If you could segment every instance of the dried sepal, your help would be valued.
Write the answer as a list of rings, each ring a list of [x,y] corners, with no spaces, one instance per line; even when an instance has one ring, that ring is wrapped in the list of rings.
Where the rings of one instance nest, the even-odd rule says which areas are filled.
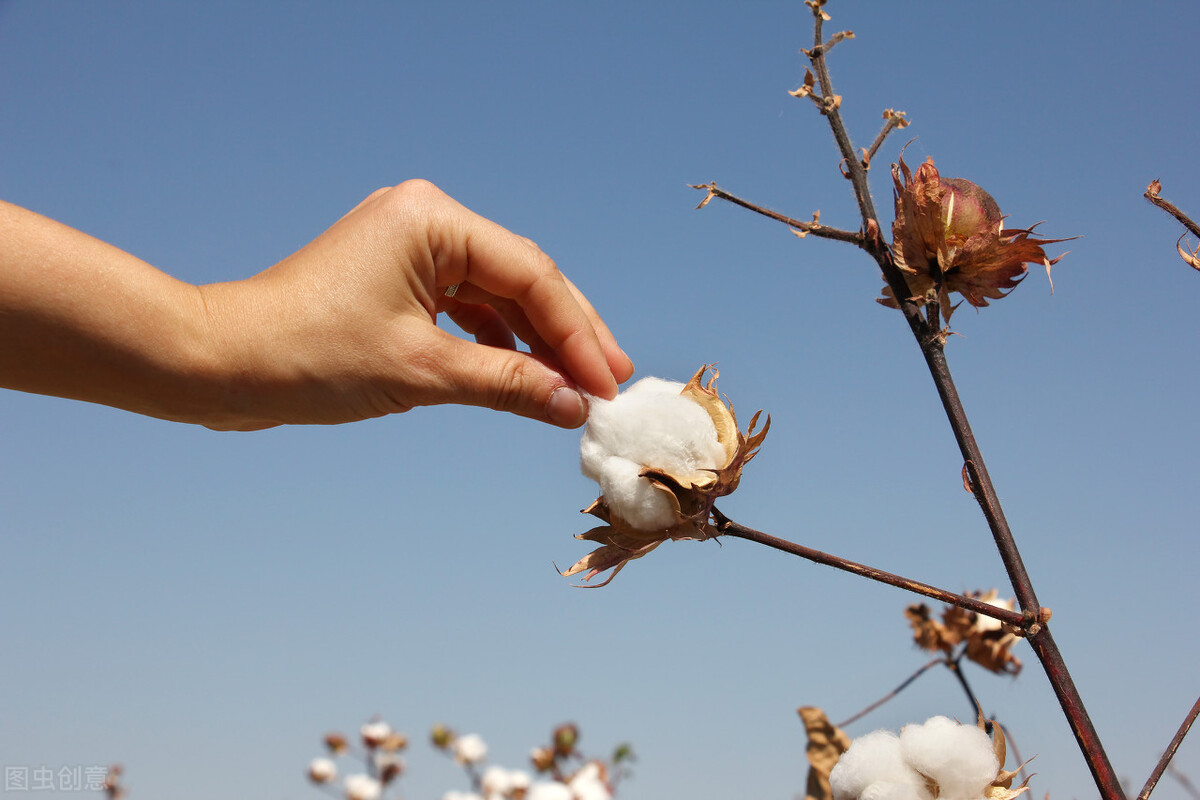
[[[829,21],[831,18],[829,14],[823,10],[823,6],[825,5],[827,0],[805,0],[805,4],[809,6],[815,16],[820,16],[822,20]]]
[[[716,195],[716,191],[717,187],[715,181],[708,184],[694,185],[688,184],[689,188],[700,190],[707,190],[707,194],[697,206],[696,209],[701,209],[707,205]]]
[[[897,128],[902,128],[907,127],[910,123],[905,112],[889,108],[884,110],[882,117],[885,121],[890,121],[894,120],[893,125]]]
[[[957,306],[950,302],[949,294],[957,293],[977,309],[1007,295],[1027,275],[1027,263],[1043,264],[1047,271],[1064,256],[1049,258],[1042,246],[1069,240],[1035,238],[1036,225],[1026,229],[1002,227],[1005,219],[994,199],[978,185],[960,178],[942,178],[930,157],[913,173],[901,158],[893,168],[895,219],[893,226],[893,254],[897,266],[904,275],[912,301],[921,306],[936,300],[946,323]],[[890,287],[885,287],[879,303],[894,308],[899,307]]]
[[[795,90],[789,91],[788,94],[797,98],[802,98],[808,96],[814,92],[815,86],[815,79],[811,70],[807,69],[802,85]]]
[[[769,415],[761,431],[755,431],[761,412],[755,412],[745,436],[740,432],[732,406],[721,398],[716,388],[717,370],[711,365],[704,365],[679,392],[702,407],[711,419],[725,457],[723,465],[682,474],[650,466],[642,469],[638,478],[648,480],[653,490],[665,498],[672,512],[673,523],[654,530],[641,530],[615,513],[602,495],[582,511],[607,523],[574,537],[602,545],[559,574],[568,577],[586,571],[584,582],[607,570],[613,571],[603,582],[589,586],[595,588],[607,585],[628,562],[646,555],[666,540],[705,540],[719,535],[709,519],[715,499],[733,493],[739,484],[744,467],[758,452],[770,427]],[[711,376],[705,382],[705,374],[711,370]]]
[[[797,709],[805,727],[807,738],[806,755],[810,765],[807,778],[806,800],[833,800],[833,794],[829,776],[843,754],[849,749],[851,742],[850,737],[829,721],[826,714],[820,708],[808,706]]]
[[[1186,233],[1181,236],[1177,242],[1177,250],[1180,256],[1184,261],[1195,269],[1200,270],[1200,243],[1197,244],[1196,248],[1190,251],[1186,250],[1183,246],[1183,242],[1186,237]]]
[[[977,726],[982,730],[987,731],[990,725],[994,753],[997,759],[998,771],[996,776],[983,792],[986,800],[1012,800],[1029,790],[1028,782],[1034,776],[1030,775],[1015,789],[1011,788],[1013,781],[1029,762],[1028,760],[1017,766],[1015,770],[1009,771],[1004,769],[1007,756],[1006,736],[1003,726],[994,720],[986,720],[981,709],[977,719]]]

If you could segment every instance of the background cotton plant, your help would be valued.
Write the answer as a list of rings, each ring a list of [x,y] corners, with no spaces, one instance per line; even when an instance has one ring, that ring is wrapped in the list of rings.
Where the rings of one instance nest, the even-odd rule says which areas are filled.
[[[442,800],[612,800],[621,781],[629,776],[629,765],[634,759],[629,744],[618,745],[609,759],[589,758],[578,747],[580,732],[576,725],[569,723],[556,727],[551,734],[549,743],[530,750],[530,770],[487,764],[488,744],[476,733],[460,735],[440,723],[430,730],[429,744],[461,767],[470,787],[449,789],[442,796]],[[306,771],[310,783],[331,796],[351,800],[385,800],[399,797],[399,779],[406,769],[398,753],[409,745],[408,737],[396,731],[385,721],[375,718],[360,728],[361,748],[354,745],[341,733],[329,733],[323,739],[327,754],[311,761]],[[349,770],[339,770],[338,759],[355,762]],[[344,771],[349,772],[339,782],[338,777]]]

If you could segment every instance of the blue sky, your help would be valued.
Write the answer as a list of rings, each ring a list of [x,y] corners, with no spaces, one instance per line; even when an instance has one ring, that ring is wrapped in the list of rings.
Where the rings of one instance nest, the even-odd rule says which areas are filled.
[[[720,362],[722,388],[742,413],[770,411],[773,432],[724,511],[742,523],[957,591],[1006,584],[979,511],[960,485],[958,455],[916,347],[899,315],[872,302],[882,283],[872,262],[850,247],[793,236],[781,226],[721,203],[694,211],[706,180],[796,217],[856,228],[854,208],[823,119],[786,93],[802,81],[811,20],[800,3],[0,3],[0,196],[99,236],[192,283],[247,277],[305,244],[373,189],[413,177],[429,178],[469,207],[540,243],[598,307],[643,374],[685,379],[703,363]],[[472,408],[438,408],[347,426],[226,435],[58,399],[3,392],[0,396],[0,764],[55,767],[124,762],[135,797],[318,797],[301,775],[327,729],[353,730],[375,712],[416,737],[404,797],[433,798],[464,783],[423,741],[435,721],[483,735],[498,762],[517,767],[557,722],[575,720],[596,753],[629,739],[641,757],[623,798],[790,797],[804,787],[804,735],[793,709],[812,703],[843,719],[921,666],[902,613],[910,596],[741,542],[665,544],[601,591],[573,590],[552,568],[578,559],[595,487],[577,473],[578,434]],[[1054,294],[1036,269],[1011,297],[984,311],[959,310],[948,356],[995,482],[1062,649],[1118,771],[1136,792],[1198,692],[1195,458],[1199,276],[1174,255],[1178,226],[1140,197],[1153,177],[1177,204],[1200,215],[1194,3],[832,3],[830,29],[856,31],[830,58],[851,135],[868,144],[886,107],[906,110],[913,122],[880,152],[873,184],[881,214],[890,208],[887,165],[912,136],[905,157],[980,183],[1017,225],[1046,220],[1045,234],[1082,237],[1054,271]],[[1014,681],[973,672],[974,690],[1036,761],[1034,796],[1091,797],[1092,784],[1033,654],[1021,645],[1026,671]],[[849,732],[970,712],[948,675],[932,673]],[[1200,747],[1189,739],[1176,763],[1200,779]],[[1184,796],[1168,778],[1155,797]]]

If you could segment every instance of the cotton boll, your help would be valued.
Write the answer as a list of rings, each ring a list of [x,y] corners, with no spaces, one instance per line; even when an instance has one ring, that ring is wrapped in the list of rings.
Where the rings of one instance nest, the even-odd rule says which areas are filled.
[[[985,789],[997,775],[999,766],[990,737],[978,727],[963,725],[940,715],[929,719],[922,725],[906,725],[900,733],[900,748],[905,761],[915,769],[935,780],[940,788],[940,797],[946,800],[982,800]]]
[[[451,746],[457,762],[463,764],[477,764],[485,758],[488,750],[486,743],[478,734],[469,734],[456,738]]]
[[[670,501],[638,474],[644,469],[652,468],[699,480],[709,475],[705,470],[721,467],[726,459],[725,450],[718,440],[716,429],[707,411],[697,403],[680,394],[685,384],[654,378],[644,378],[610,401],[590,397],[588,425],[581,443],[581,464],[584,475],[598,482],[609,509],[639,530],[656,530],[668,527],[676,521]]]
[[[835,800],[932,800],[924,785],[923,779],[906,764],[902,756],[900,740],[893,732],[879,730],[854,739],[849,749],[843,754],[830,774],[830,780]]]
[[[530,787],[526,796],[526,800],[574,800],[572,791],[567,785],[559,782],[537,782]]]

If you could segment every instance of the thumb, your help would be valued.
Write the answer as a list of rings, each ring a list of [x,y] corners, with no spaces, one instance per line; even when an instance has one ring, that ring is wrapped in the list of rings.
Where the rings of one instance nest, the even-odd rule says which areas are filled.
[[[512,413],[565,428],[577,428],[586,421],[587,405],[580,393],[564,376],[546,363],[527,353],[469,342],[435,327],[434,375],[429,376],[428,395],[421,404],[456,403],[484,407]]]

